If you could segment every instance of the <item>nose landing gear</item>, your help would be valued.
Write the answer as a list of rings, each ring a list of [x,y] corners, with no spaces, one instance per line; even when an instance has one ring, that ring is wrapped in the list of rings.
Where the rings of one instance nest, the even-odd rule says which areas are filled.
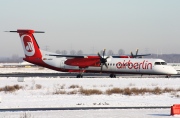
[[[111,73],[110,76],[112,78],[116,78],[116,75],[113,73]]]
[[[82,73],[80,73],[75,77],[78,78],[83,78],[83,77]]]

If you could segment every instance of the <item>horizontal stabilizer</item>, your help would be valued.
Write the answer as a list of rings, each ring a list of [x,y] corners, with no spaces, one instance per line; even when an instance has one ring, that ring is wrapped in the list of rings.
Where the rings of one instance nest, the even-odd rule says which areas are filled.
[[[11,32],[24,33],[31,33],[29,34],[36,33],[46,33],[43,31],[37,31],[25,29],[19,29],[16,31],[4,31],[7,32]]]

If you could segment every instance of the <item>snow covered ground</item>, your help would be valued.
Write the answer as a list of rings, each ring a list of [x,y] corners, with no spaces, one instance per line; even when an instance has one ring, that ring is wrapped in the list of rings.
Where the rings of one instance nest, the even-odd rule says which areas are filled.
[[[95,95],[85,95],[77,93],[75,95],[70,93],[76,90],[77,91],[82,87],[84,89],[95,89],[100,90],[104,92],[109,89],[116,88],[150,88],[152,89],[156,87],[163,88],[171,88],[178,89],[180,86],[180,78],[42,78],[38,77],[30,78],[24,78],[25,82],[18,82],[16,77],[11,77],[7,78],[3,76],[0,80],[0,88],[7,86],[12,86],[17,84],[23,87],[17,91],[13,92],[0,92],[1,99],[1,103],[0,108],[33,107],[74,107],[79,106],[77,107],[84,106],[170,106],[176,103],[180,103],[180,97],[175,97],[180,95],[180,92],[172,93],[166,93],[159,95],[152,94],[136,95],[129,95],[115,94],[109,95],[105,94]],[[71,87],[75,85],[77,87]],[[61,94],[55,94],[59,92]],[[62,93],[66,92],[67,94]]]
[[[146,88],[153,89],[157,87],[164,89],[167,88],[180,89],[180,78],[58,78],[52,78],[30,77],[24,78],[25,82],[20,82],[16,81],[20,78],[14,77],[0,77],[0,88],[4,88],[6,86],[11,86],[18,85],[23,87],[18,90],[13,92],[0,91],[0,108],[18,108],[45,107],[109,107],[144,106],[171,106],[174,104],[180,104],[180,91],[176,92],[163,93],[159,95],[153,94],[148,94],[148,93],[137,95],[131,94],[133,95],[115,94],[107,95],[105,92],[106,90],[116,88]],[[39,117],[82,117],[80,118],[89,117],[124,117],[142,118],[160,117],[170,117],[170,109],[127,109],[122,110],[85,110],[63,111],[32,111],[26,112],[29,116],[34,118]],[[7,118],[15,117],[19,117],[23,116],[24,112],[0,112],[0,117]],[[101,95],[92,94],[94,95],[85,95],[78,92],[81,88],[89,90],[94,89],[102,91]],[[15,72],[15,70],[6,70],[2,71],[1,69],[0,73],[8,72]],[[50,70],[43,70],[43,73]],[[34,72],[34,70],[30,69],[29,70]]]

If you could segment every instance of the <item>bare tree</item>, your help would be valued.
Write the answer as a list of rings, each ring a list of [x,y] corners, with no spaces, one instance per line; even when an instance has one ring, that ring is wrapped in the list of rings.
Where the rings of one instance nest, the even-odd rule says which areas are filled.
[[[56,50],[57,55],[58,54],[61,54],[61,51],[60,50]]]
[[[80,49],[77,53],[77,55],[82,55],[83,53],[82,49],[81,51]]]
[[[118,51],[118,55],[124,55],[125,53],[126,52],[122,49],[119,49]]]
[[[67,55],[67,51],[66,50],[62,50],[61,52],[63,55]]]
[[[114,55],[114,52],[111,50],[109,50],[107,54],[108,56],[113,55]]]
[[[49,46],[46,45],[45,48],[46,51],[49,51]]]
[[[13,54],[12,57],[12,61],[14,62],[18,62],[19,58],[18,54]]]
[[[71,50],[70,53],[72,55],[76,55],[76,51],[75,50]]]

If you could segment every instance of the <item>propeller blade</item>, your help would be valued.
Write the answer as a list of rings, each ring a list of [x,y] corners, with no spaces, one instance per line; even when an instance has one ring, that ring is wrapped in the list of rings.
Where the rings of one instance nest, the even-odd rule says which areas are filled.
[[[103,53],[103,59],[104,57],[106,48],[105,50],[104,48]]]
[[[136,51],[136,58],[138,53],[138,48]]]
[[[108,56],[105,58],[104,59],[106,49],[104,49],[103,52],[102,57],[99,52],[97,53],[100,58],[100,62],[99,60],[101,68],[100,72],[102,73],[103,67],[105,65],[107,69],[108,67],[107,63],[106,63],[108,58],[110,57]]]
[[[99,53],[98,51],[98,55],[101,59],[102,58],[100,54]]]
[[[131,50],[131,55],[134,59],[134,56]]]
[[[108,70],[108,66],[106,62],[105,65]]]
[[[107,59],[111,57],[107,56],[105,59],[107,60]]]

